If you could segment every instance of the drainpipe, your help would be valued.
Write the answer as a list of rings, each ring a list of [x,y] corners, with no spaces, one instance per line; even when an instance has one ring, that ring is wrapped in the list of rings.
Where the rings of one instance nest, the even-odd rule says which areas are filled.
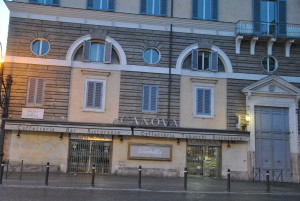
[[[171,113],[170,115],[171,101],[171,88],[172,76],[171,72],[172,66],[172,54],[173,48],[172,44],[173,40],[173,26],[171,23],[170,27],[169,40],[169,68],[168,85],[168,105],[167,116],[168,122],[167,124],[169,127],[170,123],[170,119]],[[173,18],[173,0],[171,0],[171,18]]]

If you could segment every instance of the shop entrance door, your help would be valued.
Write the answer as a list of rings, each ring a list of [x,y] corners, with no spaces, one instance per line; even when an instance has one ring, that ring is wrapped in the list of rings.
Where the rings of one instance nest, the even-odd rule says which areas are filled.
[[[71,172],[85,172],[87,173],[92,171],[92,167],[95,163],[97,173],[110,173],[111,155],[111,148],[112,142],[110,141],[83,140],[72,139],[70,141],[68,171]]]
[[[191,176],[195,176],[216,177],[220,177],[221,167],[220,169],[221,163],[221,148],[217,146],[187,146],[187,160],[188,174]]]

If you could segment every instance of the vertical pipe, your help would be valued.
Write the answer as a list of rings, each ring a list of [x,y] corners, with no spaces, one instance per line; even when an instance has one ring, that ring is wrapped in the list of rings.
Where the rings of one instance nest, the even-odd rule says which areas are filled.
[[[172,67],[172,57],[173,45],[172,47],[173,39],[173,26],[171,23],[170,27],[169,40],[169,65],[168,88],[168,108],[167,112],[168,126],[170,125],[170,119],[171,113],[170,115],[171,101],[171,93],[172,77],[171,71]]]

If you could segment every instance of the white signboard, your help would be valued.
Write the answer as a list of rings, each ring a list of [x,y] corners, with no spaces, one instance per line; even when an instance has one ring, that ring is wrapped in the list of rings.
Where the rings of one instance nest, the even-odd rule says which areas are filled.
[[[23,108],[22,111],[22,118],[31,119],[43,119],[44,115],[44,109],[28,108]]]
[[[133,144],[129,144],[129,149],[128,158],[131,159],[135,159],[154,160],[166,160],[170,161],[171,160],[172,150],[172,145],[168,145],[152,144],[135,144],[131,143]]]

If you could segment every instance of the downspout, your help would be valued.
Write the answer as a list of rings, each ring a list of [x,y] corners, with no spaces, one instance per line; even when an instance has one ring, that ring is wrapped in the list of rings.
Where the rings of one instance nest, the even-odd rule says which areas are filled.
[[[172,66],[172,52],[173,48],[172,44],[173,40],[173,26],[171,23],[170,27],[169,40],[169,62],[168,85],[168,104],[167,117],[168,121],[167,125],[170,126],[170,119],[171,113],[170,115],[171,103],[171,92],[172,76],[171,72]],[[173,18],[173,0],[171,0],[171,16],[169,17]]]

